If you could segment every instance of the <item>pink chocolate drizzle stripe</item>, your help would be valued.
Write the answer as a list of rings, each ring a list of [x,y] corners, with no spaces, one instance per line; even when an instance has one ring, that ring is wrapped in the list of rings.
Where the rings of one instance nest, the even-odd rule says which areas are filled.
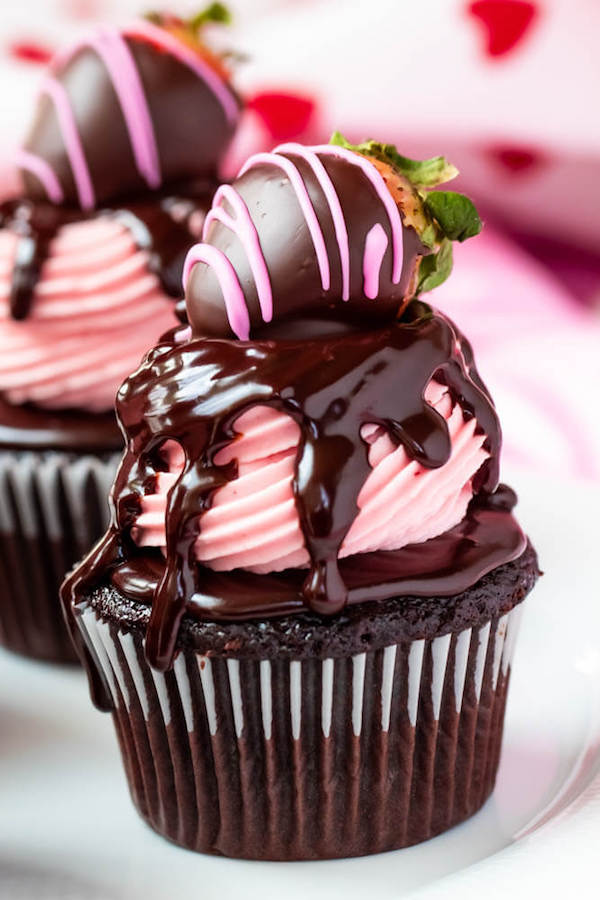
[[[219,100],[230,123],[235,123],[239,115],[239,108],[236,100],[226,84],[214,69],[196,53],[164,29],[145,21],[137,21],[122,31],[125,37],[145,39],[157,45],[168,52],[193,71],[205,82]]]
[[[379,291],[379,278],[382,261],[388,245],[388,238],[383,228],[380,223],[376,223],[370,230],[366,236],[365,243],[363,262],[364,292],[366,297],[370,299],[375,299]]]
[[[246,251],[255,282],[262,316],[265,322],[271,322],[273,313],[273,303],[271,283],[269,275],[256,228],[245,203],[241,197],[231,185],[221,185],[217,191],[213,199],[212,207],[205,220],[202,238],[205,240],[210,224],[214,221],[218,221],[235,233],[238,237]],[[220,205],[223,200],[228,201],[235,213],[235,219]]]
[[[85,211],[93,209],[95,202],[95,196],[89,170],[81,142],[71,105],[66,91],[60,83],[52,77],[47,77],[41,85],[41,93],[46,93],[54,104],[61,131],[75,182],[81,206]]]
[[[398,209],[382,177],[369,160],[349,151],[327,145],[309,148],[291,143],[279,145],[273,153],[261,153],[251,156],[241,168],[239,178],[255,166],[266,165],[282,169],[295,193],[310,233],[317,260],[323,292],[330,289],[331,274],[329,257],[322,229],[307,187],[297,166],[282,153],[289,153],[300,157],[310,165],[328,203],[338,244],[342,277],[342,300],[348,301],[350,293],[350,269],[348,232],[341,204],[334,186],[318,154],[339,156],[365,173],[388,214],[392,236],[393,264],[392,277],[395,284],[401,279],[403,261],[402,223]],[[273,312],[272,285],[256,227],[246,204],[232,185],[225,185],[218,190],[206,218],[202,238],[206,241],[211,223],[218,222],[235,233],[245,250],[254,279],[263,320],[270,323]],[[214,248],[203,250],[199,244],[188,255],[184,269],[184,291],[193,266],[198,260],[213,265],[223,296],[229,322],[235,334],[244,341],[249,337],[249,316],[245,295],[230,263],[221,251]],[[364,290],[369,300],[377,297],[379,290],[379,273],[389,240],[381,223],[377,223],[366,237],[363,264]],[[229,203],[235,215],[230,214],[222,205],[223,201]]]
[[[183,283],[185,287],[193,266],[202,262],[212,267],[222,289],[224,302],[230,326],[232,330],[240,340],[248,340],[250,328],[250,323],[244,294],[234,268],[229,260],[222,251],[210,245],[200,243],[191,248],[187,255],[184,266]]]
[[[333,145],[319,145],[312,148],[316,153],[339,157],[360,168],[371,182],[382,202],[388,215],[392,233],[393,260],[392,279],[395,284],[399,282],[402,274],[403,256],[403,239],[402,222],[398,208],[386,186],[384,179],[372,163],[365,157],[344,148]]]
[[[310,232],[318,262],[323,291],[329,290],[330,284],[330,271],[328,255],[322,231],[306,186],[298,170],[291,160],[272,153],[259,153],[250,157],[242,167],[238,174],[239,178],[256,165],[265,164],[281,168],[287,176],[295,192],[304,215]]]
[[[339,251],[342,276],[342,300],[348,301],[350,293],[350,267],[348,234],[344,216],[336,190],[323,164],[315,152],[305,146],[295,143],[286,143],[275,148],[274,153],[290,153],[301,157],[310,165],[321,187],[329,205],[336,235]]]
[[[153,125],[140,76],[129,47],[116,29],[102,29],[96,36],[71,48],[63,61],[68,60],[83,47],[88,46],[97,53],[104,63],[118,98],[130,139],[137,169],[150,188],[157,188],[161,183],[160,164]]]
[[[24,149],[19,149],[15,156],[14,163],[16,167],[30,172],[38,179],[43,186],[50,201],[57,204],[61,203],[64,197],[64,193],[61,185],[53,169],[43,158]]]

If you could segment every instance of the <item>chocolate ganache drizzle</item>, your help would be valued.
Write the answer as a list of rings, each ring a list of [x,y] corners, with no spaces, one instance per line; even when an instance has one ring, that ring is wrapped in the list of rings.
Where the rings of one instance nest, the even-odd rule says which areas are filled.
[[[323,617],[339,614],[346,604],[380,600],[409,593],[420,596],[449,596],[465,590],[490,570],[521,555],[526,539],[510,513],[516,499],[509,489],[497,487],[501,433],[494,405],[476,370],[470,344],[447,317],[411,296],[412,282],[405,269],[416,267],[423,248],[390,199],[384,179],[370,162],[351,153],[294,147],[251,159],[232,186],[218,192],[205,229],[206,242],[192,249],[184,275],[190,328],[167,335],[121,388],[116,411],[126,440],[126,450],[112,494],[112,522],[108,533],[63,585],[63,600],[70,620],[94,588],[110,582],[127,597],[151,605],[145,652],[152,666],[165,670],[173,663],[182,616],[225,621],[308,612]],[[214,573],[197,562],[193,547],[216,491],[237,476],[237,464],[216,465],[215,456],[236,437],[235,421],[256,405],[270,407],[290,416],[299,426],[300,438],[294,465],[293,493],[309,559],[309,568],[261,576],[242,570]],[[446,420],[423,398],[431,379],[444,383],[466,419],[474,417],[488,456],[473,480],[474,495],[464,521],[439,537],[395,551],[367,553],[339,561],[339,551],[358,513],[357,498],[370,470],[367,446],[360,433],[367,423],[379,426],[426,470],[445,466],[451,455],[451,442]],[[173,440],[184,450],[185,465],[166,500],[166,553],[136,546],[131,534],[144,495],[155,492],[157,475],[166,468],[161,448]]]
[[[167,510],[167,562],[154,596],[146,649],[151,663],[165,669],[172,661],[180,618],[192,603],[195,613],[211,618],[223,611],[213,604],[202,605],[204,569],[194,560],[193,545],[214,491],[235,475],[235,466],[215,466],[214,455],[235,437],[233,425],[238,416],[254,405],[270,406],[290,415],[300,425],[302,437],[295,466],[294,494],[311,563],[301,589],[303,606],[325,616],[341,611],[349,595],[338,565],[338,551],[357,513],[357,498],[369,470],[367,448],[359,433],[365,423],[381,424],[412,458],[430,468],[443,466],[451,453],[446,421],[423,400],[424,389],[433,376],[443,379],[468,415],[474,415],[485,434],[490,458],[480,472],[478,490],[492,493],[497,486],[500,431],[495,410],[473,367],[464,360],[470,356],[468,345],[446,318],[417,302],[407,310],[411,316],[384,329],[305,341],[286,340],[246,342],[206,339],[160,344],[122,388],[116,408],[128,445],[113,493],[113,522],[110,532],[67,585],[67,594],[81,600],[83,589],[134,556],[145,557],[130,541],[129,532],[139,508],[139,498],[151,488],[161,467],[159,449],[166,440],[177,440],[185,450],[185,469],[169,495]]]
[[[9,305],[11,317],[16,320],[25,320],[30,313],[36,286],[39,280],[43,265],[49,255],[51,243],[63,227],[72,223],[110,216],[129,230],[138,248],[148,252],[148,267],[158,278],[165,293],[175,298],[181,297],[181,275],[185,258],[193,239],[190,227],[191,215],[205,215],[215,188],[214,182],[205,181],[182,186],[182,196],[177,196],[175,191],[135,197],[127,199],[116,207],[87,213],[41,201],[35,202],[23,199],[7,201],[0,205],[0,228],[6,228],[19,236],[14,260]],[[173,213],[177,210],[184,212],[177,217]]]

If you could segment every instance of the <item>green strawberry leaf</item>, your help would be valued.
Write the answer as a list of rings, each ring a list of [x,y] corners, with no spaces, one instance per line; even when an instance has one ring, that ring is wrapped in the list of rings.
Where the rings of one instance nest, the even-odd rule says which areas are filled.
[[[482,226],[482,222],[472,201],[464,195],[450,191],[433,191],[425,197],[424,202],[426,207],[441,229],[446,238],[461,242],[480,233]]]
[[[423,257],[420,263],[417,294],[431,290],[445,281],[451,272],[453,260],[452,241],[463,241],[478,234],[482,228],[482,222],[472,201],[458,192],[430,190],[458,176],[458,170],[444,157],[440,156],[425,160],[414,160],[401,155],[393,145],[370,140],[353,146],[340,132],[333,132],[330,143],[388,164],[409,182],[408,190],[412,187],[420,215],[407,223],[413,225],[425,247],[433,252]],[[401,210],[406,225],[407,212]]]
[[[343,137],[340,132],[334,132],[329,143],[366,155],[369,155],[382,161],[389,163],[408,179],[416,187],[432,188],[451,180],[458,175],[458,171],[443,155],[424,160],[415,160],[400,154],[394,145],[369,140],[357,145],[353,145]]]
[[[232,15],[228,8],[223,4],[219,2],[213,2],[203,10],[191,17],[188,21],[188,25],[193,31],[197,31],[202,28],[205,24],[210,23],[230,24],[232,20]]]
[[[429,291],[443,283],[449,276],[451,272],[453,263],[453,257],[452,242],[448,239],[444,239],[441,244],[437,253],[426,256],[421,260],[419,271],[419,279],[416,294]]]

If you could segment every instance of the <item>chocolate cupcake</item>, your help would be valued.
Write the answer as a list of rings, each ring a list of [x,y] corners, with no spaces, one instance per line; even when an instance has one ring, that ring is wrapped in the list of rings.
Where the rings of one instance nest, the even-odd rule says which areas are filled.
[[[512,514],[516,495],[498,482],[501,432],[493,401],[477,372],[469,342],[448,318],[416,297],[448,276],[452,242],[475,235],[482,225],[470,200],[456,193],[429,190],[456,173],[442,157],[417,163],[374,141],[354,148],[337,135],[333,144],[309,148],[292,143],[251,158],[233,184],[219,189],[205,223],[204,242],[191,249],[184,274],[190,326],[165,338],[120,389],[116,410],[128,444],[112,493],[112,523],[104,538],[65,582],[63,596],[67,618],[87,669],[96,705],[112,712],[133,799],[143,818],[162,835],[190,849],[236,857],[287,860],[353,856],[403,847],[436,835],[475,812],[494,788],[511,662],[524,598],[538,577],[536,555]]]
[[[195,25],[164,17],[157,21],[141,21],[124,30],[102,28],[54,59],[42,87],[32,130],[17,160],[23,174],[23,197],[0,205],[0,586],[0,642],[9,648],[44,660],[77,660],[64,624],[57,591],[65,574],[105,531],[108,519],[106,499],[123,444],[113,411],[115,394],[124,377],[137,366],[147,348],[179,321],[177,310],[185,255],[199,235],[216,186],[217,168],[232,135],[240,105],[222,65],[200,42]]]

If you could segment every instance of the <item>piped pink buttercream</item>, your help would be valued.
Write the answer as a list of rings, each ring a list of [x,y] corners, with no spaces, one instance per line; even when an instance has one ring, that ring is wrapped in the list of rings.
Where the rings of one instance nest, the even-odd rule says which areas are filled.
[[[218,465],[237,461],[238,477],[215,492],[212,507],[201,516],[201,529],[194,548],[198,561],[217,571],[243,568],[262,573],[307,565],[308,558],[294,500],[292,483],[299,433],[296,423],[284,414],[265,407],[256,407],[238,418],[235,428],[240,435],[216,457]],[[433,381],[426,391],[427,400],[446,418],[453,448],[449,461],[439,469],[426,469],[409,458],[403,448],[395,445],[384,430],[374,425],[364,426],[363,437],[369,446],[369,460],[372,470],[357,499],[359,512],[343,544],[341,557],[377,550],[393,550],[409,544],[423,542],[451,528],[463,518],[472,495],[472,479],[488,455],[484,448],[485,434],[476,433],[476,421],[465,417],[459,405],[453,403],[446,388]],[[142,509],[132,532],[139,545],[164,547],[166,497],[184,465],[180,446],[171,442],[162,448],[170,470],[157,476],[157,492],[142,498]]]
[[[138,249],[128,229],[110,215],[63,226],[53,241],[34,292],[32,307],[26,321],[16,321],[10,316],[9,299],[18,237],[8,229],[0,229],[0,392],[13,404],[33,403],[48,408],[81,408],[95,412],[111,409],[119,386],[127,375],[138,366],[142,356],[161,334],[175,325],[174,301],[165,294],[156,275],[149,270],[147,251]]]

